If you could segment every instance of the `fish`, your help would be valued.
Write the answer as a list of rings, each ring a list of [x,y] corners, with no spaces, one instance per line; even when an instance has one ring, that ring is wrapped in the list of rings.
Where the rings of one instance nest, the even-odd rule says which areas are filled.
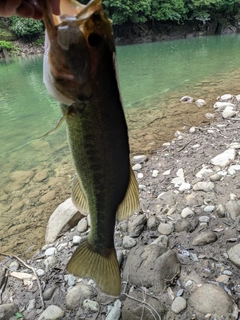
[[[130,164],[130,156],[128,130],[118,84],[116,65],[116,51],[111,23],[104,11],[101,0],[93,0],[85,6],[73,0],[61,0],[60,5],[61,16],[52,16],[48,1],[40,0],[46,32],[44,63],[44,82],[48,91],[59,103],[67,129],[68,141],[76,173],[72,186],[72,201],[82,214],[90,214],[91,225],[89,235],[82,240],[72,256],[66,267],[68,272],[80,277],[93,279],[101,291],[108,295],[116,297],[121,294],[121,282],[120,271],[114,244],[114,235],[116,220],[121,221],[130,217],[139,207],[139,195],[138,184]]]

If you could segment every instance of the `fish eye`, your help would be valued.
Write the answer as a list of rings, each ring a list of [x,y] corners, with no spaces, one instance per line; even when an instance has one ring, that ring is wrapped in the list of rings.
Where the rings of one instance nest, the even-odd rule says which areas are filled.
[[[88,42],[91,47],[96,47],[102,42],[102,38],[97,34],[95,33],[91,33],[88,38]]]

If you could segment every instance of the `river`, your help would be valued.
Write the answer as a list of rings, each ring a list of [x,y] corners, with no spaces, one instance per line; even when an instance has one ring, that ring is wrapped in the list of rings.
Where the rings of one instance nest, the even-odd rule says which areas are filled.
[[[11,253],[20,253],[31,254],[44,243],[44,236],[47,220],[56,207],[70,196],[72,179],[74,172],[68,149],[64,125],[54,133],[42,139],[37,139],[53,128],[62,115],[57,104],[48,94],[42,82],[42,56],[31,56],[0,62],[0,218],[0,235],[1,251]],[[240,94],[240,35],[228,35],[186,39],[182,40],[117,47],[118,69],[121,91],[129,128],[131,154],[150,153],[159,148],[163,142],[171,140],[175,131],[202,123],[206,123],[205,112],[212,112],[212,105],[218,96],[225,93]],[[208,106],[198,109],[195,104],[183,104],[178,100],[185,95],[206,100]]]

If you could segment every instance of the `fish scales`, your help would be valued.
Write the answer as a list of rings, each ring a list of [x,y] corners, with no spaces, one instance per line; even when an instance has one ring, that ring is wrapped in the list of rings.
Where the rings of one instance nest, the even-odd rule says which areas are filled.
[[[67,265],[67,270],[75,275],[94,279],[102,291],[109,295],[118,296],[121,291],[121,284],[120,273],[114,246],[114,232],[116,217],[119,221],[127,218],[139,207],[138,185],[133,172],[130,168],[128,134],[117,81],[115,65],[115,49],[111,25],[104,12],[100,0],[93,0],[85,7],[74,0],[61,0],[60,5],[61,13],[68,13],[59,17],[53,16],[46,0],[41,0],[45,25],[47,31],[44,70],[45,84],[50,94],[59,101],[63,116],[67,124],[67,132],[70,149],[77,175],[73,182],[72,193],[72,198],[75,205],[84,214],[90,213],[91,227],[88,237],[81,242]]]

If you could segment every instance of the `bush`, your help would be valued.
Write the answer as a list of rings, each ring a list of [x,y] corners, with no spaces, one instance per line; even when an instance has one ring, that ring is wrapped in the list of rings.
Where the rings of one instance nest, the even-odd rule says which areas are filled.
[[[15,48],[12,42],[3,40],[0,40],[0,51],[4,49],[11,51],[14,51],[15,49]]]
[[[38,20],[30,19],[26,19],[19,17],[15,17],[15,16],[10,18],[11,20],[11,29],[17,36],[22,37],[31,37],[36,35],[40,33],[44,30],[43,22]]]

